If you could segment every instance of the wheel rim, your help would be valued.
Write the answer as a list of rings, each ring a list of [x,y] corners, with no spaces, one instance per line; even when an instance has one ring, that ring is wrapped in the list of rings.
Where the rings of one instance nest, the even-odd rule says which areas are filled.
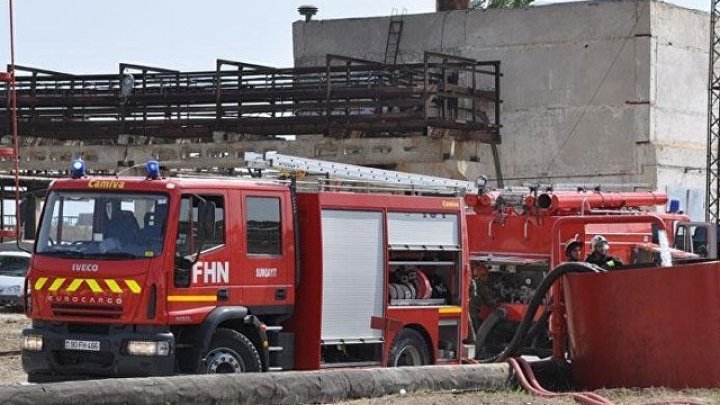
[[[417,366],[422,365],[421,357],[420,353],[418,349],[412,346],[406,346],[399,352],[395,360],[394,367],[413,366]]]
[[[233,350],[226,348],[218,348],[213,350],[208,354],[206,362],[207,366],[207,373],[241,373],[245,371],[245,366],[240,356]]]

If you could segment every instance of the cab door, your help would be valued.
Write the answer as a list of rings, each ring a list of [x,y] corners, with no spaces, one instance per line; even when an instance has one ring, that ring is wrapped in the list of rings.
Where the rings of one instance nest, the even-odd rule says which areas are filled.
[[[232,269],[240,267],[240,263],[234,263],[228,244],[226,220],[228,216],[228,196],[225,190],[210,190],[206,192],[200,191],[183,193],[180,197],[178,213],[175,225],[175,267],[169,287],[168,300],[172,310],[178,310],[190,307],[213,305],[228,305],[231,297],[234,301],[241,301],[241,291],[230,291],[231,285],[237,283],[232,277]],[[201,200],[210,205],[213,212],[213,223],[207,224],[212,228],[211,235],[200,247],[198,228],[202,225],[198,206]]]
[[[251,308],[256,313],[279,313],[287,310],[284,306],[292,305],[294,301],[294,248],[292,226],[292,213],[288,192],[274,191],[248,190],[240,193],[242,209],[243,280],[245,305]]]

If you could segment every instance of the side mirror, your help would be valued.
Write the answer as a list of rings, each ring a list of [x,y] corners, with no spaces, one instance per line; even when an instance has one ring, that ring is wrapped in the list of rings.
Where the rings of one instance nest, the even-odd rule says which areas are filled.
[[[196,242],[198,247],[198,252],[201,251],[203,246],[215,239],[215,216],[216,206],[214,202],[205,200],[198,200],[198,207],[197,232],[197,238]]]
[[[197,210],[197,214],[194,223],[189,224],[191,231],[189,237],[194,237],[192,245],[196,251],[187,253],[187,255],[178,255],[175,259],[174,281],[175,287],[189,287],[191,283],[191,272],[195,264],[199,261],[203,247],[215,240],[215,219],[216,204],[198,196],[194,196],[193,204]]]

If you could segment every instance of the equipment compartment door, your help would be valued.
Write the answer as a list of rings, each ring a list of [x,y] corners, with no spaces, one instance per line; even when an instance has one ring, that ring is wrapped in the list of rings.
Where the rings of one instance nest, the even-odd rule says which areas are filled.
[[[405,213],[388,213],[388,244],[393,245],[420,246],[460,246],[460,241],[458,221],[458,216],[454,214]]]
[[[382,338],[382,331],[370,328],[372,316],[382,317],[384,300],[384,236],[382,212],[329,210],[323,210],[322,215],[323,271],[322,324],[321,339],[326,342],[339,340],[376,339]]]

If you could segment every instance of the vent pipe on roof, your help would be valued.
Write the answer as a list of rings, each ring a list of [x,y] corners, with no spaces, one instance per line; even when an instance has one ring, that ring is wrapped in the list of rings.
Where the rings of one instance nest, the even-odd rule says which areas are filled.
[[[465,10],[468,10],[470,7],[470,0],[436,0],[436,10],[439,11]]]
[[[305,17],[305,21],[307,22],[311,21],[312,17],[317,14],[318,10],[319,11],[318,7],[311,5],[303,5],[298,8],[298,12],[299,14],[304,16]]]

